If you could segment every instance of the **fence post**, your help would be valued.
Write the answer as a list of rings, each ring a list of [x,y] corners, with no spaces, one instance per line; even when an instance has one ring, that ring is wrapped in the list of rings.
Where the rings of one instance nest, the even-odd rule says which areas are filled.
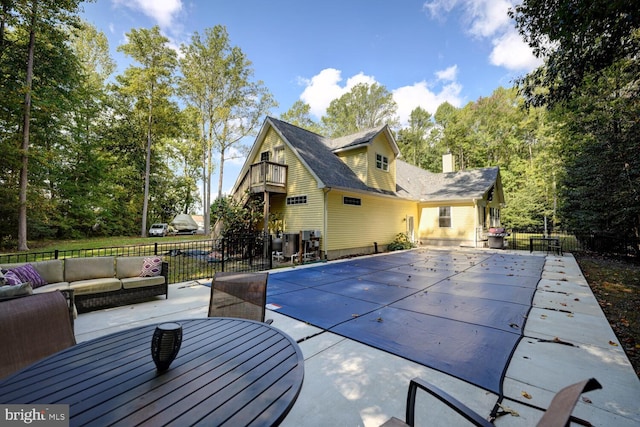
[[[55,249],[54,254],[54,259],[58,259],[59,255],[59,250],[57,249]]]
[[[227,240],[223,237],[221,240],[221,271],[224,272],[225,270],[225,240]]]
[[[270,271],[273,267],[273,256],[270,254],[274,253],[272,252],[273,248],[272,243],[272,236],[269,234],[265,233],[265,244],[268,244],[268,248],[267,252],[269,269]]]

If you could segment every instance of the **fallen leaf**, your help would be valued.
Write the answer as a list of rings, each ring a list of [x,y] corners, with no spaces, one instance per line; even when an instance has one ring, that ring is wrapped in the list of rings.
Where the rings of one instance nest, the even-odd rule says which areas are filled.
[[[613,346],[617,347],[618,345],[618,344],[610,340],[609,343],[612,347]]]
[[[591,404],[592,402],[588,397],[584,396],[582,396],[582,400],[583,402]]]
[[[540,316],[542,319],[546,319],[547,317],[547,315],[543,314]]]
[[[498,403],[498,405],[502,410],[505,413],[507,413],[515,417],[519,417],[520,416],[519,413],[515,410]]]
[[[567,314],[567,317],[573,317],[575,316],[571,313]]]
[[[522,391],[521,394],[524,398],[528,399],[532,399],[532,396],[528,393],[526,391]]]

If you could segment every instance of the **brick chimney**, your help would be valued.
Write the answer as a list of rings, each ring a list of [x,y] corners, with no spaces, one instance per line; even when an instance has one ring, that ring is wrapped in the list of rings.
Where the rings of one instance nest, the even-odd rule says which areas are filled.
[[[449,153],[443,155],[442,160],[442,171],[443,173],[454,172],[454,158],[453,154]]]

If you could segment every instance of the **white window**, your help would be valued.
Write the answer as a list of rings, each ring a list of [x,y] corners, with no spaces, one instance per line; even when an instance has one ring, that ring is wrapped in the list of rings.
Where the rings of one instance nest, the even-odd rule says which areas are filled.
[[[384,171],[388,171],[389,169],[389,162],[388,157],[376,153],[376,168]]]
[[[498,208],[491,208],[489,209],[490,215],[490,226],[493,227],[499,227],[500,225],[500,209]]]
[[[307,198],[306,194],[301,196],[297,196],[287,197],[286,202],[287,205],[292,205],[307,204]]]
[[[450,205],[445,207],[439,207],[439,227],[442,228],[450,228],[451,226],[451,209]]]

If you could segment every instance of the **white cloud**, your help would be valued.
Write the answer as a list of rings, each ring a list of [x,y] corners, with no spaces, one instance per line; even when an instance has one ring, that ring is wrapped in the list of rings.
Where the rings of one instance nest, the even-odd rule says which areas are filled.
[[[540,59],[535,57],[532,52],[530,47],[525,43],[517,32],[514,30],[506,33],[500,37],[492,39],[493,47],[490,57],[491,64],[498,66],[502,66],[510,70],[519,70],[528,71],[538,67],[544,62]]]
[[[433,115],[442,103],[447,102],[459,108],[463,101],[460,95],[463,86],[456,82],[451,82],[441,87],[439,91],[434,91],[425,81],[421,81],[410,86],[406,86],[398,88],[392,91],[393,97],[398,106],[398,114],[402,127],[407,126],[411,111],[417,107],[421,107]]]
[[[493,49],[489,57],[489,62],[494,65],[503,67],[513,71],[530,71],[543,63],[535,57],[530,49],[515,30],[515,25],[508,15],[508,9],[516,4],[516,0],[429,0],[423,4],[423,8],[433,19],[444,20],[455,9],[459,10],[461,22],[471,36],[481,39],[490,39]]]
[[[461,19],[467,28],[469,33],[478,37],[489,37],[505,27],[510,25],[510,20],[507,14],[508,9],[513,3],[508,0],[430,0],[424,3],[423,8],[429,12],[432,18],[441,20],[445,20],[447,15],[454,9],[459,7],[462,11]]]
[[[177,15],[182,9],[183,5],[181,0],[113,0],[114,4],[119,5],[123,5],[133,10],[139,11],[155,20],[161,28],[168,28],[172,26],[173,22]]]
[[[300,79],[302,84],[306,86],[300,97],[301,100],[310,106],[310,111],[317,119],[325,114],[327,108],[333,100],[338,98],[349,91],[356,85],[360,83],[372,84],[376,82],[374,77],[365,75],[361,72],[349,78],[343,87],[339,84],[342,80],[341,71],[333,68],[328,68],[321,71],[310,79]]]
[[[437,71],[436,70],[436,75],[439,80],[450,81],[455,81],[457,76],[457,65],[453,65],[453,66],[447,68],[443,70]]]
[[[391,90],[392,96],[398,107],[397,113],[402,126],[406,126],[412,110],[419,106],[434,114],[440,104],[446,101],[459,108],[463,101],[460,95],[462,87],[456,80],[457,72],[457,64],[435,73],[438,82],[446,82],[437,92],[425,81]],[[311,113],[318,119],[324,115],[331,102],[349,91],[356,85],[360,83],[372,84],[378,83],[373,76],[368,76],[361,72],[347,79],[345,85],[339,85],[342,80],[341,71],[333,68],[328,68],[321,71],[310,79],[300,79],[301,84],[306,87],[299,98],[309,105]]]

